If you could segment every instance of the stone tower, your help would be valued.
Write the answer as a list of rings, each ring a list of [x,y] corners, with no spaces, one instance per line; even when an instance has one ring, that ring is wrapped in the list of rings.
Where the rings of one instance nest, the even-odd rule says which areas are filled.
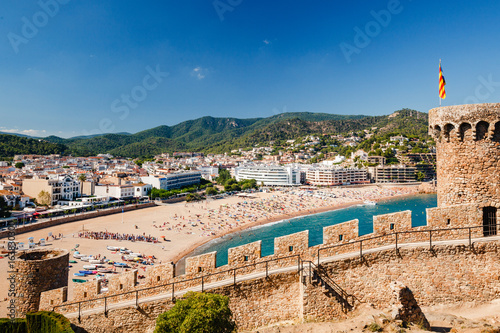
[[[438,207],[444,207],[462,204],[474,204],[481,209],[489,207],[496,212],[496,208],[500,208],[500,103],[498,104],[481,104],[452,106],[436,108],[429,111],[429,133],[436,141],[437,153]]]
[[[16,316],[21,317],[28,312],[33,311],[38,311],[41,292],[49,290],[63,287],[68,285],[69,254],[67,250],[61,249],[49,249],[45,250],[38,250],[24,251],[18,254],[14,263],[16,279]]]

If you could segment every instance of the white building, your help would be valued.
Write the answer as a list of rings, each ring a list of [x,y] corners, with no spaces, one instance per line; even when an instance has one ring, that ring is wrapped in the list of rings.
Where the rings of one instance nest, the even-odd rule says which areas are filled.
[[[134,197],[139,198],[143,197],[147,197],[149,193],[153,186],[150,184],[140,183],[136,183],[138,184],[132,184],[132,185],[134,188]]]
[[[96,196],[100,196],[105,197],[107,196],[119,199],[130,198],[134,197],[134,186],[130,185],[95,185],[95,192]]]
[[[169,190],[186,186],[197,184],[199,184],[201,179],[201,171],[181,171],[177,172],[168,173],[161,175],[152,175],[145,177],[141,177],[141,182],[152,185],[152,187],[159,189]]]
[[[218,177],[219,169],[217,166],[202,166],[198,168],[201,173],[201,176],[205,179],[212,181],[216,178]]]
[[[0,190],[0,196],[2,196],[4,200],[7,205],[13,208],[17,206],[22,209],[29,205],[30,199],[28,196],[20,195],[20,194],[5,190]]]
[[[300,170],[295,167],[285,167],[269,165],[270,166],[262,165],[243,165],[234,169],[234,174],[237,181],[248,179],[255,179],[258,185],[264,184],[266,186],[289,186],[300,185]]]
[[[368,177],[367,170],[363,169],[351,168],[318,167],[314,168],[311,168],[307,171],[306,180],[313,185],[322,186],[330,186],[341,185],[360,184],[369,183]]]
[[[27,195],[31,197],[38,198],[41,191],[48,192],[51,196],[52,205],[56,205],[59,200],[73,200],[80,196],[80,182],[66,175],[62,175],[60,176],[54,176],[50,178],[28,179],[23,180],[22,191]]]

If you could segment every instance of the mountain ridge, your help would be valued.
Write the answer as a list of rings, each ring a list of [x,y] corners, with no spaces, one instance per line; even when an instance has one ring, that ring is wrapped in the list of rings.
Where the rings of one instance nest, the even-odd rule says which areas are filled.
[[[162,125],[132,134],[128,133],[116,133],[70,138],[66,139],[55,136],[34,139],[55,144],[64,152],[79,156],[88,156],[103,153],[109,153],[117,156],[134,157],[152,156],[161,153],[182,150],[198,151],[218,153],[229,151],[233,149],[267,144],[271,141],[292,139],[298,137],[308,135],[340,134],[359,131],[372,127],[383,128],[384,132],[393,131],[400,133],[406,132],[410,134],[427,135],[427,114],[409,109],[401,109],[388,115],[380,116],[352,115],[341,115],[324,113],[298,112],[282,113],[265,118],[248,118],[244,119],[229,117],[215,117],[207,116],[182,122],[172,126]]]

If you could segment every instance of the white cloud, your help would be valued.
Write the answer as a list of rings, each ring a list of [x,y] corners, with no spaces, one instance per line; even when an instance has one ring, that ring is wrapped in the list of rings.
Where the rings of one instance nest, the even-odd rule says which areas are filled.
[[[191,72],[191,76],[195,77],[199,80],[201,80],[205,78],[208,73],[208,70],[203,68],[199,66],[197,67],[195,67]]]
[[[3,127],[0,127],[0,132],[10,133],[14,133],[27,135],[32,136],[41,136],[46,134],[46,130],[25,129],[24,130],[16,129],[11,129]]]
[[[263,39],[263,43],[267,45],[269,45],[271,42],[269,40],[265,39],[264,41]]]

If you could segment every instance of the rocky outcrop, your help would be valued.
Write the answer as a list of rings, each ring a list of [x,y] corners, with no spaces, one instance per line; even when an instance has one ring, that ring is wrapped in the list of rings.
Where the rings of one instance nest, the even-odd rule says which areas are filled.
[[[404,324],[408,325],[413,324],[418,326],[423,329],[430,330],[430,325],[427,319],[421,309],[417,303],[411,290],[406,286],[398,282],[393,282],[391,286],[394,298],[393,302],[394,302],[392,313],[393,320],[401,320]]]

